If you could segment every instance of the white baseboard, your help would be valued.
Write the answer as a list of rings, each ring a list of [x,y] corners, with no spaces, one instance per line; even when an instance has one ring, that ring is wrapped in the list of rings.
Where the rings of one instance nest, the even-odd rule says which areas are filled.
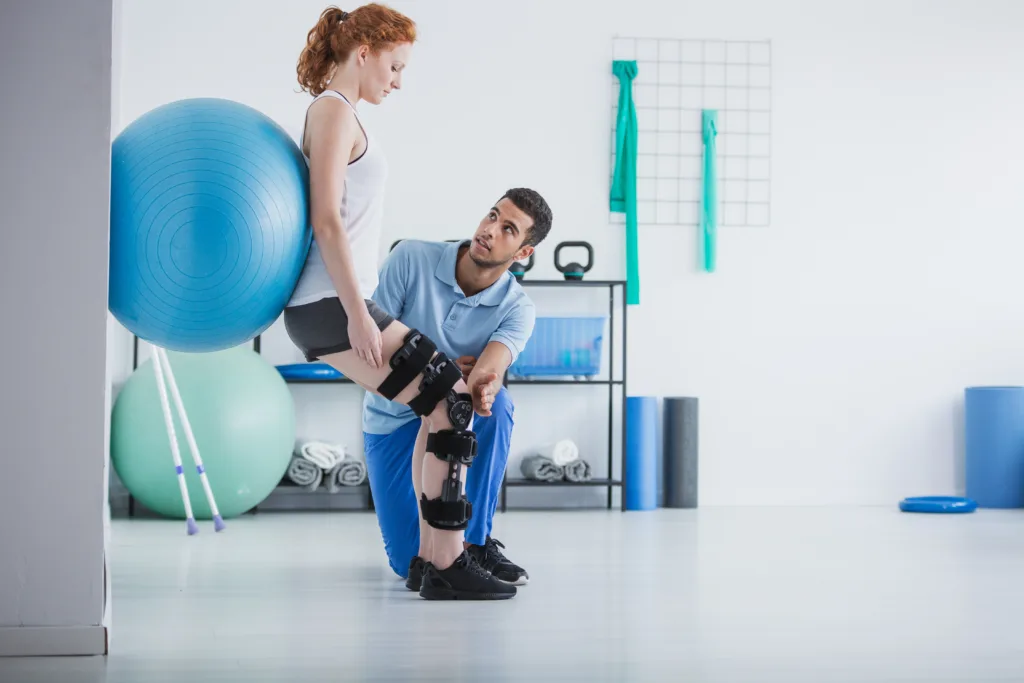
[[[107,654],[107,630],[103,625],[75,627],[0,627],[0,657],[33,656],[78,656]]]

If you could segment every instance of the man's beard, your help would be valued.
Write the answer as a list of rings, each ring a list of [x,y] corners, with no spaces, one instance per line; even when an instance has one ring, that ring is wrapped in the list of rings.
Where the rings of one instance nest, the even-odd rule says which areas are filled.
[[[469,256],[477,266],[483,269],[493,269],[507,266],[512,262],[511,258],[504,261],[484,260],[477,257],[470,252]]]

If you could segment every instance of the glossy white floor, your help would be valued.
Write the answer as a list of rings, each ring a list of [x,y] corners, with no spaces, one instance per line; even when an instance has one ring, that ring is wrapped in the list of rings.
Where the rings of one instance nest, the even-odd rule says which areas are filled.
[[[108,658],[0,660],[0,681],[108,681],[120,683],[235,681],[568,681],[779,682],[954,681],[1024,681],[1024,513],[986,511],[964,516],[915,516],[888,509],[804,509],[710,509],[645,513],[595,512],[515,512],[497,516],[495,535],[506,543],[508,555],[528,568],[533,581],[513,600],[500,603],[429,603],[408,592],[386,566],[374,517],[365,513],[265,514],[231,521],[227,533],[215,535],[207,523],[199,536],[187,538],[181,523],[122,521],[115,523],[113,652]]]

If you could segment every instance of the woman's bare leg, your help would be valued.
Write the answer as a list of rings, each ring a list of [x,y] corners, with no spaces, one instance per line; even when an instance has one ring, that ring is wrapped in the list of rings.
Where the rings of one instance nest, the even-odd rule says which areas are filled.
[[[347,377],[366,388],[379,386],[392,371],[387,361],[404,345],[404,340],[409,328],[396,320],[382,332],[382,358],[386,361],[382,368],[371,368],[352,350],[323,356],[320,360],[334,367]],[[460,530],[444,530],[431,527],[421,520],[421,551],[428,553],[420,556],[441,569],[448,568],[464,550],[464,532]],[[422,476],[417,496],[424,494],[429,500],[440,497],[443,483],[448,475],[448,464],[437,457],[420,457]],[[422,417],[429,433],[453,428],[448,416],[446,401],[441,400],[430,414]],[[419,394],[419,384],[421,376],[417,376],[392,400],[405,405]],[[468,388],[461,378],[452,389],[458,393],[468,393]],[[414,488],[416,467],[415,460],[413,464]],[[425,451],[426,436],[422,436]],[[463,468],[463,487],[465,478],[465,468]],[[428,530],[426,534],[422,534],[424,527]],[[428,542],[424,548],[424,538]]]
[[[425,526],[428,530],[430,556],[422,556],[440,568],[447,568],[465,550],[464,531],[460,530],[456,532],[433,528],[425,523],[421,523],[421,530]],[[447,462],[424,453],[422,460],[422,494],[429,500],[440,498],[442,494],[442,488],[449,474],[449,466]],[[439,418],[437,409],[429,418],[429,433],[452,428],[446,413]],[[463,467],[461,477],[461,494],[464,490],[467,468]],[[424,451],[426,443],[424,439]]]
[[[424,491],[424,482],[428,479],[441,481],[447,474],[447,465],[436,458],[431,459],[441,464],[444,470],[439,480],[435,474],[426,474],[424,467],[427,437],[431,430],[427,420],[423,420],[414,447],[412,465],[413,484],[417,501],[419,501]],[[439,531],[430,526],[422,517],[419,508],[417,508],[420,534],[419,549],[418,555],[422,558],[434,557],[433,542],[434,534]],[[462,494],[465,495],[468,467],[464,467],[462,476],[461,489]],[[434,498],[440,495],[440,484],[437,488],[437,496],[427,494],[427,498]],[[466,547],[467,543],[463,542],[462,547]]]
[[[423,476],[423,467],[427,437],[429,433],[429,424],[423,419],[415,442],[412,463],[412,478],[417,502],[421,499],[423,488],[422,484]],[[424,520],[417,504],[417,512],[419,519],[419,557],[424,558],[432,556],[432,528]]]

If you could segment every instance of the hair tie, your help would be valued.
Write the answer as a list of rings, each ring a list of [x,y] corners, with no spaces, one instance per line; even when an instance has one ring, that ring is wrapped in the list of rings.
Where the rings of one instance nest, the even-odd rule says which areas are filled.
[[[340,21],[343,22],[349,17],[349,13],[345,11],[340,11]]]

